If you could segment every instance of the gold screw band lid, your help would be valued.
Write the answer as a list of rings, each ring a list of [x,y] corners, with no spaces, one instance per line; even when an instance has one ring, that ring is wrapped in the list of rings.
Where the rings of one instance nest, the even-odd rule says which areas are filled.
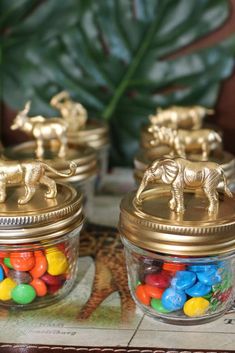
[[[160,186],[153,189],[147,189],[141,194],[142,201],[142,205],[137,205],[135,201],[135,192],[131,193],[125,196],[121,203],[121,211],[119,225],[119,229],[122,235],[135,245],[141,248],[160,253],[173,255],[192,256],[204,256],[220,254],[235,251],[235,199],[230,199],[226,197],[220,202],[218,213],[216,216],[209,216],[207,209],[207,200],[201,191],[194,193],[187,190],[184,194],[184,199],[186,210],[183,215],[177,214],[169,209],[168,203],[171,196],[170,189],[167,187]]]
[[[19,205],[17,202],[20,197],[25,193],[24,187],[7,187],[7,197],[5,203],[0,203],[0,244],[14,244],[25,243],[49,239],[53,239],[64,234],[73,229],[82,225],[84,218],[82,212],[82,196],[72,187],[66,184],[57,183],[57,196],[52,199],[47,199],[44,195],[47,190],[44,186],[40,185],[35,193],[34,197],[25,205]]]
[[[81,128],[77,131],[68,131],[67,133],[68,139],[68,143],[74,145],[83,146],[87,146],[91,147],[95,149],[99,149],[109,144],[109,132],[108,125],[104,123],[97,120],[88,120],[85,126]]]

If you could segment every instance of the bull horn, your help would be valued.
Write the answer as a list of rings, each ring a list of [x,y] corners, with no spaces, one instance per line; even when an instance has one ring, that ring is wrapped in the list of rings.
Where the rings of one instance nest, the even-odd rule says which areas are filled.
[[[28,113],[30,109],[31,105],[31,101],[27,101],[23,110],[25,113]]]
[[[206,109],[206,113],[209,115],[211,115],[215,113],[214,109]]]

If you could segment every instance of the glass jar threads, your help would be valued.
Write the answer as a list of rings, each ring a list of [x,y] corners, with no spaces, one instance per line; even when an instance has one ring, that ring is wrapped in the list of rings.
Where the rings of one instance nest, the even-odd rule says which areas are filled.
[[[56,185],[52,179],[45,175],[40,180],[40,185],[31,199],[27,201],[24,197],[26,183],[22,186],[7,188],[6,201],[0,203],[0,305],[9,308],[25,308],[30,309],[45,306],[54,302],[67,295],[74,285],[77,274],[79,243],[79,234],[84,221],[82,211],[82,196],[73,187],[60,183]],[[21,166],[16,162],[8,162],[16,166]],[[52,190],[58,191],[52,195]]]
[[[195,167],[195,162],[179,159],[168,159],[164,163],[170,163],[172,167],[165,172],[166,166],[158,162],[153,163],[148,169],[152,174],[152,178],[145,175],[137,193],[131,193],[122,199],[119,228],[125,251],[130,290],[136,303],[144,312],[150,316],[168,323],[179,324],[199,324],[211,321],[223,315],[232,304],[234,296],[235,272],[234,264],[235,252],[235,201],[225,184],[224,189],[226,195],[220,197],[220,205],[215,200],[217,194],[216,187],[208,193],[207,180],[215,178],[219,184],[221,170],[219,165],[202,162]],[[155,183],[157,177],[162,178],[164,185],[156,184],[154,188],[145,188],[149,182]],[[180,162],[178,174],[174,175],[174,162]],[[181,184],[184,184],[184,190],[172,181],[180,177]],[[200,184],[201,188],[207,191],[207,199],[200,190],[194,188]],[[198,176],[206,173],[205,181]]]

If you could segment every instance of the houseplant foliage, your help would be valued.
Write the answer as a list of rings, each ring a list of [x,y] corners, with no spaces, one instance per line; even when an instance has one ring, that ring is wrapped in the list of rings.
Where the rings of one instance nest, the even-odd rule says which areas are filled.
[[[27,0],[1,0],[3,9],[0,21],[3,44],[2,48],[3,82],[3,99],[11,107],[21,109],[27,99],[32,99],[32,113],[51,115],[56,115],[49,105],[50,97],[61,90],[65,89],[88,109],[90,117],[95,117],[108,121],[111,127],[112,145],[112,164],[130,165],[138,144],[140,126],[146,121],[149,114],[154,112],[157,106],[165,107],[171,104],[202,104],[209,107],[215,104],[221,80],[229,76],[233,68],[235,47],[234,37],[215,46],[185,55],[177,55],[172,57],[179,49],[218,28],[226,19],[229,13],[229,2],[225,0],[103,0],[96,1],[70,0],[63,1],[53,0],[37,1]]]

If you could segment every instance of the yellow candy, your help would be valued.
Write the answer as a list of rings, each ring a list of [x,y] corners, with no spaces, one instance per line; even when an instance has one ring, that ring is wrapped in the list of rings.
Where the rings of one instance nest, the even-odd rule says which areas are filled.
[[[51,275],[55,276],[60,275],[66,273],[68,266],[67,258],[66,257],[63,252],[56,248],[50,248],[46,250],[46,258],[48,263],[48,267],[47,272]]]
[[[209,306],[209,301],[201,297],[194,297],[196,298],[192,298],[187,301],[186,302],[183,309],[185,314],[186,315],[190,317],[195,317],[202,316],[207,310]]]
[[[5,301],[10,300],[12,296],[11,295],[12,290],[17,286],[17,283],[13,280],[11,278],[7,278],[0,282],[0,300]]]

